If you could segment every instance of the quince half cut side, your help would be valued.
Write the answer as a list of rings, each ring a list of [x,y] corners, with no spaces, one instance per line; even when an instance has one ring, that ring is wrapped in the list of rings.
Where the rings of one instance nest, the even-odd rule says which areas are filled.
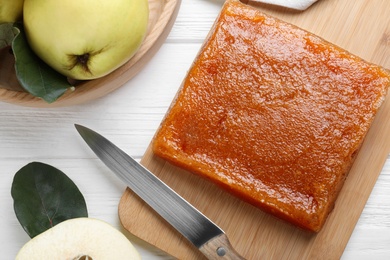
[[[75,218],[60,223],[37,236],[32,239],[24,245],[16,256],[16,260],[23,260],[27,259],[31,260],[46,259],[66,259],[79,260],[86,259],[90,260],[107,259],[141,259],[138,252],[126,236],[106,222],[91,218]]]

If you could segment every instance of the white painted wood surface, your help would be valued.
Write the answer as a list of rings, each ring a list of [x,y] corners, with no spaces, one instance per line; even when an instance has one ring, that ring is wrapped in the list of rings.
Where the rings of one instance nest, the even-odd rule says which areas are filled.
[[[66,173],[78,186],[84,195],[88,206],[89,216],[106,221],[120,229],[117,211],[118,203],[125,187],[94,155],[83,142],[75,130],[73,124],[78,123],[92,128],[103,134],[139,160],[142,156],[187,71],[209,30],[223,2],[222,0],[184,0],[174,27],[166,42],[147,66],[134,78],[123,87],[103,98],[81,105],[71,107],[47,109],[26,108],[0,102],[0,260],[14,259],[18,250],[30,239],[21,227],[14,214],[13,203],[10,193],[12,181],[15,172],[28,163],[34,161],[38,161],[50,164]],[[343,259],[390,259],[390,157],[389,157],[343,255]],[[129,238],[136,245],[144,259],[162,259],[166,258],[159,250],[152,248],[129,234]]]

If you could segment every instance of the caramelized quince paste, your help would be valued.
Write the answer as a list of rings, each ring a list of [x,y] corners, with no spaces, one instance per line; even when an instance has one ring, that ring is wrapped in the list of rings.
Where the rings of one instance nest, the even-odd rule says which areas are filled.
[[[333,207],[338,193],[375,115],[383,100],[390,82],[390,76],[387,70],[371,64],[308,32],[264,14],[237,1],[228,1],[224,6],[209,36],[188,73],[182,87],[155,137],[153,147],[155,154],[178,166],[204,177],[225,188],[240,198],[264,210],[307,230],[319,231]]]

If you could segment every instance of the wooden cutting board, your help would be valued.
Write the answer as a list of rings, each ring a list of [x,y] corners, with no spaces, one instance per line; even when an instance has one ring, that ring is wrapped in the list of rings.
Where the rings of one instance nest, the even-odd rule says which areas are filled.
[[[372,126],[345,183],[334,208],[321,232],[317,234],[310,234],[275,218],[235,198],[207,181],[171,165],[153,155],[149,146],[141,162],[171,187],[222,228],[226,232],[235,248],[248,259],[336,259],[340,258],[390,151],[390,103],[388,99],[383,105]],[[390,0],[321,0],[303,13],[259,4],[253,4],[263,11],[308,30],[371,62],[390,68]],[[202,257],[195,248],[158,216],[134,194],[129,190],[125,191],[119,205],[119,216],[124,227],[133,234],[179,259],[201,259]]]

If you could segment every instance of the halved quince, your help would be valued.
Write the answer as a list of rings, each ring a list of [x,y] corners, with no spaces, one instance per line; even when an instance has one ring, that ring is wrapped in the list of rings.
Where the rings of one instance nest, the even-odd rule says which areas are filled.
[[[18,260],[30,259],[28,260],[57,259],[84,260],[137,259],[141,259],[139,253],[126,237],[126,236],[109,224],[103,221],[91,218],[75,218],[60,223],[37,236],[32,239],[23,246],[15,258]]]

